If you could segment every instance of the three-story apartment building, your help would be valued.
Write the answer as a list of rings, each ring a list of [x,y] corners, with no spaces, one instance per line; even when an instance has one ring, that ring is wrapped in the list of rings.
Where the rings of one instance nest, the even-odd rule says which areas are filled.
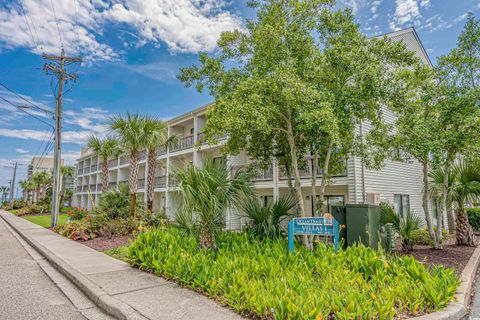
[[[423,216],[422,199],[422,167],[418,162],[387,160],[382,170],[371,170],[365,167],[360,158],[352,156],[346,160],[344,169],[335,173],[326,188],[325,201],[328,209],[332,204],[355,203],[378,203],[384,201],[393,203],[398,213],[402,213],[411,210]],[[168,134],[177,136],[177,142],[170,147],[159,151],[156,164],[156,183],[154,203],[154,210],[164,210],[168,217],[173,219],[179,203],[178,183],[173,174],[175,168],[182,168],[190,164],[200,167],[205,158],[221,157],[220,147],[228,137],[220,137],[218,145],[202,144],[203,129],[206,124],[207,105],[183,114],[168,121]],[[82,207],[92,207],[92,201],[98,202],[101,186],[101,169],[99,159],[88,150],[83,149],[77,164],[77,181],[74,197],[75,204]],[[288,189],[287,177],[274,160],[267,170],[258,171],[253,180],[257,194],[265,202],[272,201],[287,193]],[[128,183],[129,169],[129,161],[125,155],[109,160],[109,187],[114,188],[121,184]],[[430,64],[428,57],[414,29],[411,28],[386,35],[397,41],[402,41],[425,63]],[[311,161],[306,161],[307,165],[301,171],[305,207],[308,215],[312,214],[311,181]],[[139,169],[138,192],[145,197],[146,165],[145,153],[141,153]],[[226,229],[240,229],[245,222],[242,216],[226,210]],[[247,154],[241,152],[237,155],[227,155],[227,163],[233,169],[246,165],[250,162]],[[391,122],[395,121],[395,115],[385,108],[384,113],[385,121]],[[363,130],[368,130],[368,123],[364,123]],[[321,170],[316,174],[321,177]],[[316,187],[320,188],[319,181]]]

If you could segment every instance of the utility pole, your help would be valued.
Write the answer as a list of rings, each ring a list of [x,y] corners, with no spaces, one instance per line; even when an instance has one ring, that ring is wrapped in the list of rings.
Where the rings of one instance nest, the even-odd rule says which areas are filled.
[[[62,123],[61,119],[62,115],[62,103],[63,87],[64,81],[75,80],[77,79],[77,75],[66,72],[65,67],[73,63],[81,63],[83,59],[79,58],[65,56],[63,47],[60,56],[42,54],[43,58],[54,62],[44,64],[44,69],[47,74],[52,73],[58,78],[58,93],[56,99],[55,126],[55,137],[54,160],[54,167],[52,195],[52,202],[51,225],[53,227],[57,225],[59,212],[60,202],[61,169],[61,141]]]
[[[13,171],[13,175],[11,184],[10,193],[10,205],[13,205],[15,192],[15,183],[17,167],[17,162],[15,162],[14,165]]]

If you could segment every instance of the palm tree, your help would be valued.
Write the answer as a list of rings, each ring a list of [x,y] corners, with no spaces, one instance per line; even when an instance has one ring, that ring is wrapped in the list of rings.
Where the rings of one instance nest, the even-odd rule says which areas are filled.
[[[52,184],[52,174],[46,171],[40,171],[42,172],[37,172],[33,174],[31,178],[34,185],[35,194],[34,201],[35,202],[36,202],[41,199],[45,198],[47,187]]]
[[[0,192],[2,196],[2,203],[6,201],[6,198],[8,193],[10,189],[9,187],[5,186],[1,186],[0,188]]]
[[[190,164],[186,169],[174,171],[179,181],[179,187],[182,198],[183,210],[193,214],[198,222],[200,247],[205,249],[212,248],[216,249],[216,235],[223,225],[225,209],[230,208],[239,208],[245,196],[251,196],[252,192],[252,186],[248,175],[240,170],[230,176],[225,161],[215,162],[211,159],[207,159],[201,169]]]
[[[146,183],[147,203],[147,209],[152,212],[153,210],[153,203],[155,184],[155,175],[156,161],[158,150],[162,147],[166,147],[168,140],[167,124],[163,121],[153,118],[145,118],[144,127],[144,133],[146,137],[145,145],[147,152],[147,179]]]
[[[449,174],[449,180],[447,188],[447,207],[450,210],[455,210],[455,214],[456,234],[457,244],[471,246],[476,246],[476,241],[473,230],[468,221],[468,217],[465,209],[465,205],[470,202],[477,200],[480,195],[480,168],[470,163],[463,162],[453,166]],[[432,181],[432,192],[440,193],[443,182],[443,170],[432,170],[429,175]]]
[[[31,179],[25,179],[27,180],[20,181],[19,184],[23,191],[23,195],[24,199],[25,202],[29,202],[30,196],[29,198],[30,193],[33,189],[33,183]]]
[[[145,147],[146,137],[144,129],[145,118],[142,117],[137,114],[133,114],[127,113],[126,117],[117,116],[113,118],[110,125],[111,129],[117,133],[121,143],[128,151],[130,162],[129,185],[131,200],[131,208],[130,212],[132,216],[135,216],[136,202],[137,184],[138,172],[139,152]]]
[[[73,177],[74,173],[74,167],[72,166],[62,166],[61,169],[61,189],[60,193],[61,197],[60,203],[63,204],[63,203],[67,197],[65,186],[66,178],[68,178]]]
[[[95,136],[91,136],[88,142],[88,146],[100,159],[102,167],[102,172],[101,176],[102,182],[102,190],[101,188],[102,193],[108,192],[108,173],[109,169],[108,164],[109,158],[118,156],[120,152],[120,146],[118,140],[112,137],[103,138],[103,139]]]

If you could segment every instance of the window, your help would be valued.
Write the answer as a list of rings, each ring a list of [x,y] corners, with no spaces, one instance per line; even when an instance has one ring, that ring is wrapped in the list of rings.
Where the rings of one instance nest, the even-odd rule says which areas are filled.
[[[193,135],[194,133],[194,128],[192,128],[194,127],[190,128],[190,135]]]
[[[342,195],[325,195],[324,198],[324,204],[323,208],[322,213],[330,213],[331,211],[331,207],[334,205],[344,205],[345,203],[344,196]],[[311,200],[311,204],[312,212],[314,212],[313,203]],[[319,197],[317,194],[317,207],[318,205]]]
[[[409,195],[395,194],[394,195],[394,208],[396,213],[401,217],[405,217],[410,211],[410,204]]]

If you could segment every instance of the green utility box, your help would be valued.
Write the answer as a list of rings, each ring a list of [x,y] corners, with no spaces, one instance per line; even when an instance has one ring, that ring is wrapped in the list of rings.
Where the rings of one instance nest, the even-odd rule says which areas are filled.
[[[349,246],[357,242],[376,249],[378,248],[380,238],[384,232],[383,227],[381,230],[380,219],[380,211],[378,205],[364,204],[347,204],[343,206],[332,206],[332,214],[339,224],[341,226],[339,235],[340,239],[344,239],[344,245]],[[382,238],[382,243],[385,243]]]

